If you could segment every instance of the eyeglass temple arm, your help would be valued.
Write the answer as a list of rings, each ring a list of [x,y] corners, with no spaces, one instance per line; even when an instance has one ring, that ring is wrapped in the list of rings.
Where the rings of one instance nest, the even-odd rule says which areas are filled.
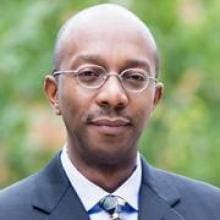
[[[76,74],[77,72],[78,71],[68,70],[60,71],[54,70],[52,73],[53,76],[56,76],[61,74],[70,73]]]

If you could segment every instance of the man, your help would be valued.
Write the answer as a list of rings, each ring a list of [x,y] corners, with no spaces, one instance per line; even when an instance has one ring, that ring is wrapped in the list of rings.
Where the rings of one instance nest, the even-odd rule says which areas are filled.
[[[56,114],[62,116],[67,132],[67,140],[62,152],[56,155],[46,168],[32,176],[3,190],[0,194],[0,220],[46,220],[84,220],[88,219],[95,220],[123,219],[132,220],[215,220],[220,219],[220,191],[215,187],[153,168],[139,155],[137,143],[144,126],[147,126],[150,116],[161,97],[163,89],[163,85],[157,81],[159,68],[158,50],[154,40],[149,30],[137,17],[127,10],[119,6],[110,4],[106,4],[88,8],[69,19],[59,32],[55,49],[53,74],[45,77],[45,91],[49,101]]]

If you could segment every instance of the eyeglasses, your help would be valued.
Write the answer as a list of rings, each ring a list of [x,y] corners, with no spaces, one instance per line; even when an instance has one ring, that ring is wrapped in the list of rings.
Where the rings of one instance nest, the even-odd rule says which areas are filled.
[[[77,81],[83,86],[86,88],[93,89],[97,89],[103,86],[104,84],[110,76],[114,76],[118,78],[121,83],[122,87],[126,90],[133,92],[141,92],[148,87],[150,80],[154,81],[152,82],[157,82],[157,79],[153,77],[149,76],[149,73],[143,70],[129,69],[123,71],[119,74],[112,73],[108,73],[103,67],[99,66],[87,66],[75,71],[71,70],[57,71],[53,72],[53,75],[56,76],[63,74],[70,74],[74,77],[76,77]]]

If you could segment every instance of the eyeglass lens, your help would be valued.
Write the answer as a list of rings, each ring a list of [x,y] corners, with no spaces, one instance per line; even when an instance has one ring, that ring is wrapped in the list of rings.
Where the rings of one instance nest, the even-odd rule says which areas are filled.
[[[80,69],[77,75],[78,81],[84,86],[88,88],[96,88],[100,87],[104,84],[107,79],[109,75],[105,70],[104,68],[98,67],[87,67]],[[143,88],[147,87],[149,79],[149,78],[146,72],[142,71],[134,70],[130,69],[132,70],[127,70],[123,71],[120,75],[114,75],[118,78],[119,78],[124,88],[129,90],[136,91],[142,90]]]

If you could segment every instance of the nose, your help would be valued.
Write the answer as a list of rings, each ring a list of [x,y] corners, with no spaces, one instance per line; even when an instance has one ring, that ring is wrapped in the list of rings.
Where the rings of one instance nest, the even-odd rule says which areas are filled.
[[[97,96],[96,97],[96,102],[99,106],[107,108],[111,108],[117,110],[124,109],[128,104],[128,97],[118,78],[110,75],[98,92]]]

